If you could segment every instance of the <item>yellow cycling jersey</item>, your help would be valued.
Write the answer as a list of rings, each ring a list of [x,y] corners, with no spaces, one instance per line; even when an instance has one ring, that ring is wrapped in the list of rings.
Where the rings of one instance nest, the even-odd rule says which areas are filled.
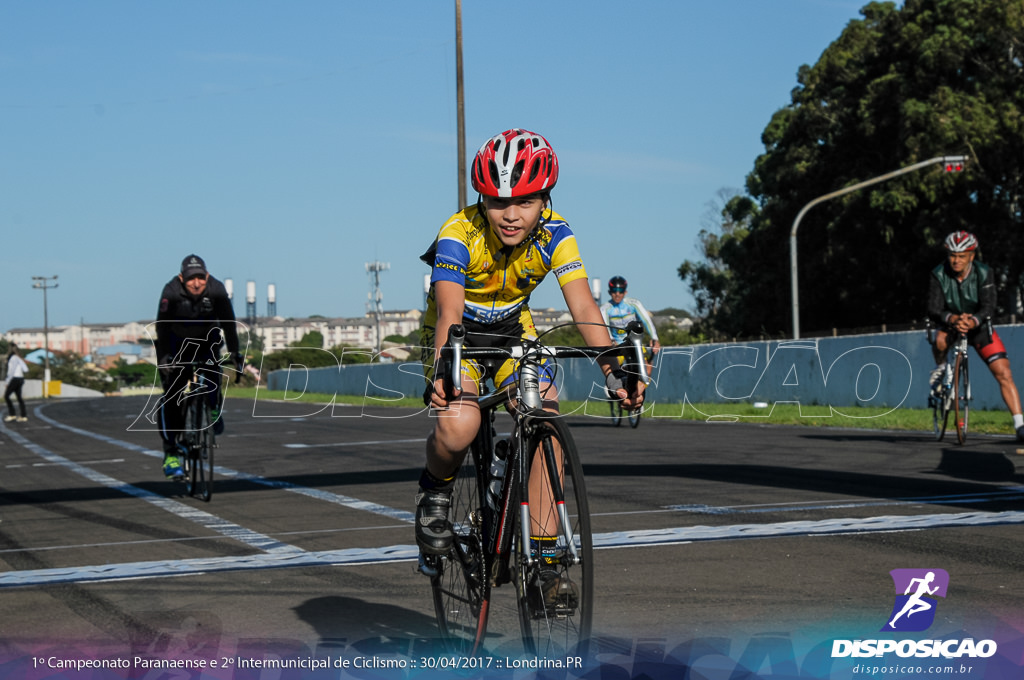
[[[554,272],[560,285],[587,277],[573,232],[561,216],[549,210],[544,212],[540,224],[523,243],[513,248],[503,246],[475,205],[455,214],[443,225],[436,239],[431,282],[450,281],[463,285],[465,289],[465,319],[484,324],[493,324],[519,315],[533,291],[549,272]]]

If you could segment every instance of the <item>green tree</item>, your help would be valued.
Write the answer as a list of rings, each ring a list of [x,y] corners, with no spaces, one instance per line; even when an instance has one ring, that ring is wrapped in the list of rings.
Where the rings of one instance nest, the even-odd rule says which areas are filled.
[[[864,19],[852,21],[813,66],[801,66],[789,105],[775,113],[762,135],[765,148],[747,178],[746,191],[758,208],[750,213],[749,234],[733,249],[721,250],[722,263],[732,274],[729,317],[737,334],[786,333],[790,324],[789,231],[796,215],[811,199],[934,156],[960,153],[971,158],[963,175],[947,175],[937,168],[908,174],[813,207],[802,222],[799,236],[801,327],[806,329],[899,323],[923,318],[928,271],[942,259],[941,238],[958,228],[976,232],[982,243],[982,258],[996,269],[1004,311],[1014,304],[1024,268],[1024,242],[1021,238],[1024,155],[1024,0],[906,0],[900,9],[890,2],[871,2],[860,11]]]
[[[696,311],[699,318],[698,328],[713,335],[734,333],[741,322],[735,318],[734,302],[737,298],[736,291],[736,278],[728,263],[749,233],[750,225],[757,213],[757,205],[748,197],[742,196],[739,190],[719,189],[716,200],[709,202],[698,237],[698,248],[703,259],[698,261],[684,261],[677,271],[680,278],[687,282],[696,303]]]
[[[51,380],[60,381],[65,384],[78,386],[103,392],[110,391],[115,384],[112,378],[106,373],[94,367],[87,366],[82,356],[74,352],[53,352],[53,356],[50,361]]]
[[[322,348],[324,344],[324,337],[322,333],[318,331],[310,331],[305,333],[301,339],[290,344],[293,347],[303,347]]]
[[[128,364],[123,358],[119,358],[114,366],[107,370],[107,374],[116,380],[120,380],[125,386],[145,386],[159,384],[156,365],[145,362],[137,362],[133,364]]]

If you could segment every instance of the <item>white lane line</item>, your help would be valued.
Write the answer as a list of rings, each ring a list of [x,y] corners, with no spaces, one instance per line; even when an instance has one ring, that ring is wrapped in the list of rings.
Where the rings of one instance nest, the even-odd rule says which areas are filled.
[[[933,505],[998,502],[1024,499],[1024,495],[1018,487],[1013,490],[959,495],[914,497],[891,499],[875,499],[871,500],[826,502],[818,501],[805,501],[773,505],[767,504],[752,506],[716,506],[701,504],[688,504],[664,506],[663,510],[712,515],[772,513],[799,510],[826,510],[894,506]]]
[[[384,445],[402,443],[420,443],[426,441],[426,437],[420,437],[418,438],[379,440],[375,440],[352,442],[341,442],[322,444],[314,444],[296,443],[284,444],[283,447],[294,449],[321,448],[358,446],[369,446]]]
[[[414,513],[385,506],[351,497],[322,490],[301,486],[286,482],[269,479],[217,465],[214,470],[216,474],[222,476],[295,493],[323,501],[384,516],[394,520],[410,523],[414,523]],[[55,427],[145,455],[162,459],[163,453],[136,444],[61,423],[42,414],[40,406],[35,409],[35,415]]]
[[[833,535],[859,533],[890,532],[966,526],[988,526],[1012,524],[1024,524],[1024,512],[1009,511],[997,513],[975,512],[948,514],[904,515],[788,522],[767,524],[748,524],[717,526],[704,526],[616,532],[595,536],[595,547],[602,548],[636,547],[646,545],[695,542],[700,541],[795,536]]]
[[[7,428],[0,424],[0,432],[3,432],[16,443],[53,464],[61,466],[95,483],[140,499],[146,501],[163,510],[256,549],[271,553],[286,553],[303,552],[301,549],[248,529],[201,510],[105,475],[50,451],[45,448],[30,441],[22,435]]]
[[[7,469],[14,469],[26,467],[46,467],[58,465],[56,463],[40,462],[34,463],[9,464],[4,467]],[[114,459],[108,459],[88,461],[81,461],[81,465],[95,465],[108,464],[123,463],[125,459],[121,458]]]
[[[156,578],[226,571],[294,567],[364,565],[417,560],[419,550],[413,545],[396,545],[375,549],[361,548],[288,554],[261,554],[244,556],[158,561],[18,571],[0,574],[0,588],[32,586],[72,582],[78,583],[128,579]],[[817,536],[922,530],[947,527],[988,526],[1024,523],[1024,512],[983,513],[973,512],[941,515],[891,516],[713,527],[703,526],[606,533],[593,536],[596,549],[625,548],[710,541],[795,536]]]

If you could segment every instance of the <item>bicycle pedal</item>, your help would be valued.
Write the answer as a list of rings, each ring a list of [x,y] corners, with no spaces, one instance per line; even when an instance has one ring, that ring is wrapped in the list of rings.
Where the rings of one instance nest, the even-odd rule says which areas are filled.
[[[418,562],[417,571],[424,575],[432,578],[437,576],[439,572],[438,568],[436,564],[437,556],[426,556],[420,552]]]

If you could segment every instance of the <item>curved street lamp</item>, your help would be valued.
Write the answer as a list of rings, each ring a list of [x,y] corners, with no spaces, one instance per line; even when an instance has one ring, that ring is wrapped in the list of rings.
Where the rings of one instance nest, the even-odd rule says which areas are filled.
[[[799,314],[797,254],[797,232],[800,222],[809,209],[818,204],[837,197],[898,176],[930,166],[939,164],[943,165],[946,172],[961,172],[967,159],[965,156],[942,156],[929,159],[841,189],[814,199],[804,206],[796,217],[792,226],[790,237],[792,321],[793,339],[800,339]]]

